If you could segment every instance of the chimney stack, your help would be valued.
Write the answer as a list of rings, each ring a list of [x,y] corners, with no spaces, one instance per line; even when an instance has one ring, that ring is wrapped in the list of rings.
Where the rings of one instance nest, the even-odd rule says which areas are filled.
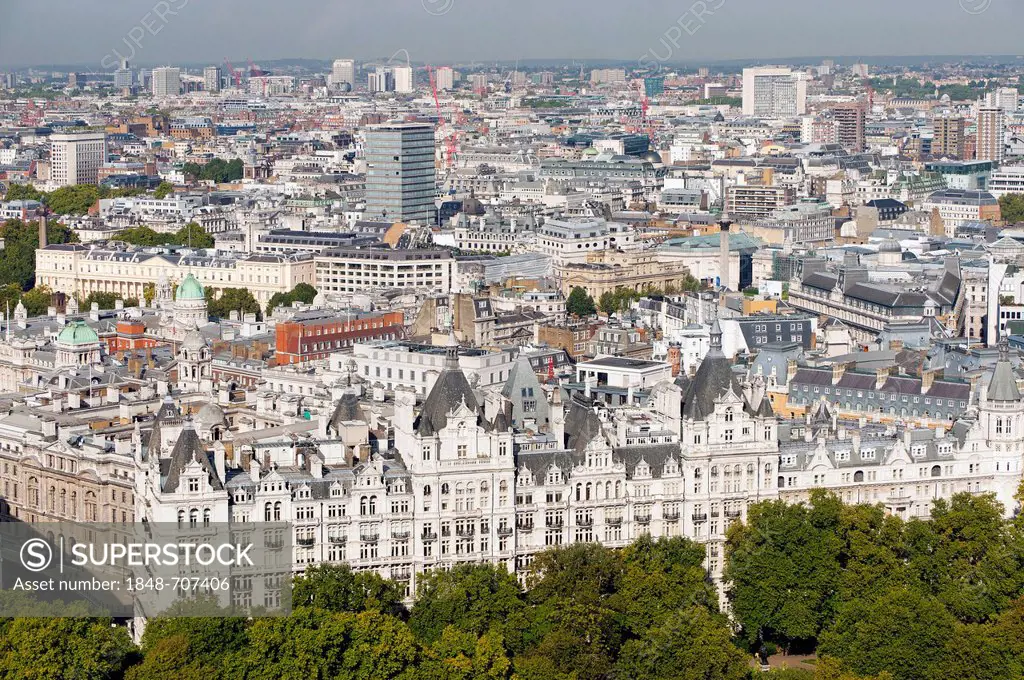
[[[39,235],[38,233],[39,246],[40,250],[46,248],[48,244],[47,239],[47,223],[45,215],[39,217],[38,223]]]

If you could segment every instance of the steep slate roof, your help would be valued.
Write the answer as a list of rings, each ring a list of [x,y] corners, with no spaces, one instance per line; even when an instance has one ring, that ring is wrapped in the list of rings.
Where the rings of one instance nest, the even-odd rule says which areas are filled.
[[[693,420],[701,420],[714,411],[715,400],[730,389],[741,398],[743,394],[742,387],[732,369],[732,362],[723,355],[721,341],[722,333],[717,318],[711,329],[711,348],[701,363],[684,397],[682,415]]]
[[[337,404],[328,424],[328,428],[338,431],[341,423],[345,421],[360,420],[361,416],[359,409],[359,400],[358,395],[353,392],[347,392],[342,395]]]
[[[1021,395],[1016,382],[1016,378],[1008,356],[1008,344],[1005,338],[999,342],[1000,358],[996,364],[993,375],[987,390],[987,399],[994,401],[1020,401]]]
[[[572,399],[564,424],[565,440],[564,444],[567,449],[571,449],[581,453],[592,440],[603,435],[601,422],[594,410],[592,399],[575,392]]]
[[[192,461],[198,462],[206,473],[212,487],[216,490],[223,489],[223,485],[212,465],[199,437],[191,423],[187,423],[181,433],[169,458],[162,490],[168,493],[177,492],[180,481],[180,476]]]
[[[474,393],[458,363],[457,354],[457,345],[451,344],[452,340],[446,350],[446,361],[442,371],[426,399],[414,426],[419,435],[432,436],[446,427],[448,414],[457,408],[463,400],[470,410],[478,414],[479,421],[480,406]]]

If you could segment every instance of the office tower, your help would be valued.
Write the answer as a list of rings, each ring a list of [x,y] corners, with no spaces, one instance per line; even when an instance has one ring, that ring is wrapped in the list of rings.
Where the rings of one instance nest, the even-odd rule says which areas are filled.
[[[368,75],[368,90],[371,92],[390,92],[395,91],[396,87],[394,72],[391,69],[379,66],[376,70]]]
[[[664,93],[664,77],[657,76],[659,77],[644,77],[644,88],[645,96],[650,97],[655,97]]]
[[[68,88],[81,88],[85,83],[85,77],[83,74],[73,72],[68,74]]]
[[[119,67],[114,74],[114,87],[121,90],[125,90],[130,89],[133,85],[133,75],[127,59],[122,59]]]
[[[222,85],[222,69],[218,66],[209,66],[204,69],[204,76],[203,89],[208,92],[219,92]]]
[[[834,60],[826,59],[822,63],[817,70],[819,76],[825,76],[830,75],[834,73],[835,65]]]
[[[417,221],[428,224],[435,223],[435,143],[434,128],[431,124],[417,123],[388,123],[369,127],[366,132],[366,156],[367,164],[366,189],[366,218],[371,219],[385,219],[395,221]]]
[[[69,186],[79,184],[98,184],[98,171],[106,161],[106,135],[102,132],[87,132],[85,133],[60,133],[50,135],[51,153],[51,181],[60,186]]]
[[[869,66],[866,64],[854,64],[851,68],[851,73],[855,76],[862,78],[869,78],[870,70]]]
[[[856,102],[836,105],[832,109],[833,119],[835,123],[837,141],[843,148],[852,153],[859,153],[865,150],[865,133],[866,111],[863,103]]]
[[[993,108],[1002,108],[1005,112],[1012,113],[1017,111],[1019,107],[1019,96],[1016,88],[999,88],[994,91],[986,95],[986,105]]]
[[[700,67],[697,72],[697,76],[702,79],[706,79],[710,76],[710,71],[708,67]]]
[[[746,68],[743,72],[743,115],[775,118],[803,115],[806,111],[806,94],[807,84],[805,74],[782,68]]]
[[[942,116],[934,119],[933,124],[934,131],[932,145],[932,155],[937,158],[946,157],[960,159],[965,159],[965,137],[964,133],[965,127],[963,118],[952,116]]]
[[[175,96],[179,94],[181,89],[181,84],[180,69],[175,67],[159,67],[152,70],[152,92],[155,97]]]
[[[354,88],[356,83],[355,78],[355,62],[351,59],[337,59],[333,62],[329,86],[336,88],[343,88],[345,84]]]
[[[409,66],[393,67],[394,91],[401,93],[412,93],[414,90],[414,80],[413,69]]]
[[[454,72],[450,67],[444,66],[437,69],[435,73],[435,82],[438,90],[450,90],[454,89]]]
[[[1005,151],[1005,137],[1004,133],[1005,121],[1005,114],[1002,108],[987,106],[981,106],[978,111],[977,124],[977,137],[976,156],[977,160],[987,160],[999,163],[1003,162]]]

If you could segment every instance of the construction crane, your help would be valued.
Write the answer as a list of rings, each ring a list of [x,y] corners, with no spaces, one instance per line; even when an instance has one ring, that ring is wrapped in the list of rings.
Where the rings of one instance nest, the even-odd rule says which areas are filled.
[[[231,63],[227,57],[225,57],[224,61],[231,75],[234,80],[236,88],[241,89],[241,75],[240,71],[235,71]]]
[[[256,77],[265,76],[269,74],[255,65],[251,58],[246,58],[249,66],[249,73],[250,77]]]

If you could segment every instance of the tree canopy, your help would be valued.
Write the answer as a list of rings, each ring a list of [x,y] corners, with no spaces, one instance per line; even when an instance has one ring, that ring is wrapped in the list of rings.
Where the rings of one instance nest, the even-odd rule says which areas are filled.
[[[571,291],[566,303],[566,311],[570,314],[583,318],[596,314],[597,310],[593,299],[582,287],[575,287]]]
[[[26,222],[15,219],[4,221],[0,228],[0,238],[4,238],[4,247],[0,252],[0,285],[13,283],[28,291],[35,283],[35,252],[39,245],[38,221]],[[47,223],[47,241],[52,244],[75,243],[79,241],[77,234],[64,225],[52,220]]]
[[[1011,194],[1000,196],[999,202],[1002,219],[1008,223],[1013,223],[1024,222],[1024,194]]]
[[[234,181],[241,179],[244,173],[243,161],[239,158],[226,161],[220,158],[211,160],[204,165],[192,162],[184,164],[183,171],[186,175],[192,176],[199,180],[209,180],[219,183]]]

